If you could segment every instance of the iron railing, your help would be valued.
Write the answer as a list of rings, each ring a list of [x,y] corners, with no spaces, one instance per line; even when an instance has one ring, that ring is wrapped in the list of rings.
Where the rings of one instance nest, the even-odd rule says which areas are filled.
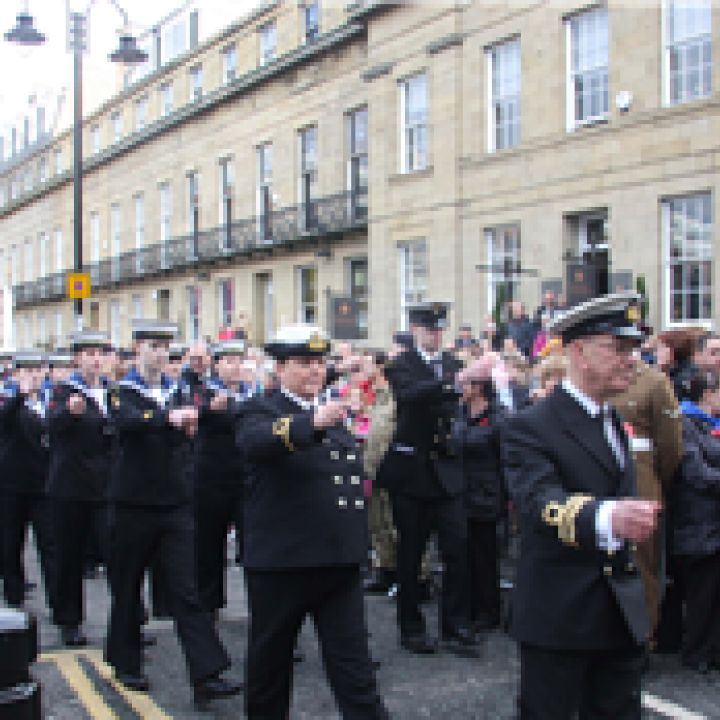
[[[329,241],[349,231],[366,228],[368,219],[367,189],[318,198],[304,203],[176,237],[86,265],[82,269],[89,273],[93,291],[130,283],[154,276],[185,271],[222,262],[242,261],[260,253],[282,248],[289,249],[311,245],[323,240]],[[16,284],[13,289],[15,308],[63,299],[65,295],[65,276],[69,270],[45,276],[37,280]]]

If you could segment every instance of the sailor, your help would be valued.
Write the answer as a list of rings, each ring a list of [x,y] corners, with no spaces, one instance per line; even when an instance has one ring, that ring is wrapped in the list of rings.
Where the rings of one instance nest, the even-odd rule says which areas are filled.
[[[112,471],[108,496],[111,506],[109,557],[109,574],[111,590],[111,609],[106,653],[119,681],[133,690],[148,691],[149,683],[142,671],[139,601],[144,573],[155,558],[159,559],[170,600],[170,607],[193,686],[196,705],[202,705],[210,699],[238,694],[242,687],[221,677],[231,663],[213,625],[211,615],[203,610],[198,599],[194,557],[195,543],[188,474],[189,462],[189,438],[196,433],[198,412],[195,406],[172,407],[170,396],[160,387],[161,372],[167,361],[168,346],[178,330],[174,324],[149,320],[133,322],[132,332],[137,354],[136,367],[118,384],[109,405],[118,446]]]
[[[368,538],[362,464],[358,444],[346,428],[348,405],[342,398],[319,401],[325,381],[329,341],[320,328],[304,325],[282,327],[265,351],[275,359],[280,388],[245,402],[237,439],[249,464],[245,500],[245,569],[251,621],[247,660],[246,712],[249,720],[285,719],[288,715],[292,682],[293,649],[305,616],[313,616],[325,664],[325,668],[342,717],[347,720],[374,720],[388,717],[377,690],[368,644],[360,569],[367,557]]]
[[[507,420],[501,449],[508,491],[521,521],[521,547],[511,611],[511,632],[520,645],[520,720],[569,720],[578,716],[586,719],[641,720],[640,680],[650,628],[642,579],[638,568],[634,545],[649,538],[656,527],[659,502],[636,498],[635,470],[627,434],[608,401],[628,388],[634,376],[634,352],[643,336],[627,314],[637,295],[626,293],[595,298],[567,311],[551,322],[551,333],[561,335],[568,359],[568,375],[549,396]]]

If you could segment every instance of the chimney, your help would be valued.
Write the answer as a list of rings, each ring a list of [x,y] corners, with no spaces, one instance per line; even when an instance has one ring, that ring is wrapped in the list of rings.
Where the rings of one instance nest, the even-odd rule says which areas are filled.
[[[28,148],[30,144],[30,120],[28,116],[25,116],[23,122],[23,148]]]
[[[11,157],[15,156],[17,152],[17,129],[14,125],[11,130]]]
[[[196,8],[190,14],[189,22],[190,48],[193,49],[197,48],[199,41],[199,12]]]

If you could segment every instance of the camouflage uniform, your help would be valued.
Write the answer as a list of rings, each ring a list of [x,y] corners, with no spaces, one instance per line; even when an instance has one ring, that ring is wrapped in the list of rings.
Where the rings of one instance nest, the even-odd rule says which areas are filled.
[[[682,431],[678,404],[671,383],[662,372],[639,361],[633,383],[627,390],[613,400],[613,404],[625,422],[635,463],[638,496],[664,503],[671,482],[682,457]],[[664,541],[661,532],[656,531],[650,539],[638,545],[636,557],[644,581],[648,610],[653,630],[657,627],[660,605],[662,598]]]

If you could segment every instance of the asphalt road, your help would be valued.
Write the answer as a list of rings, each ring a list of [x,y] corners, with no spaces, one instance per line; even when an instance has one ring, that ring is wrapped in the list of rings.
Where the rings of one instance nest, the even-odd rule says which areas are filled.
[[[42,686],[45,717],[49,720],[88,720],[96,718],[149,719],[181,718],[186,720],[242,717],[242,698],[216,702],[208,712],[195,712],[182,656],[170,621],[151,621],[149,629],[158,639],[157,645],[147,650],[146,669],[152,685],[150,695],[129,692],[114,682],[109,669],[102,661],[102,647],[108,608],[108,595],[104,576],[87,581],[88,621],[85,628],[91,642],[87,649],[71,652],[60,647],[56,630],[51,626],[40,588],[30,593],[26,607],[37,614],[40,626],[42,654],[33,671]],[[519,667],[514,643],[501,632],[491,633],[484,639],[480,658],[469,660],[446,654],[420,658],[399,650],[393,602],[385,597],[368,597],[367,606],[373,656],[382,663],[377,673],[382,694],[395,720],[473,720],[513,718]],[[676,657],[655,656],[645,683],[644,705],[646,718],[720,718],[720,673],[701,677],[681,668]],[[311,622],[306,623],[300,642],[306,660],[296,666],[291,720],[334,720],[339,717],[323,671]],[[241,570],[234,566],[229,569],[230,602],[220,618],[220,632],[233,659],[231,674],[242,678],[247,631],[247,613]],[[31,578],[38,581],[34,554],[30,554]]]

